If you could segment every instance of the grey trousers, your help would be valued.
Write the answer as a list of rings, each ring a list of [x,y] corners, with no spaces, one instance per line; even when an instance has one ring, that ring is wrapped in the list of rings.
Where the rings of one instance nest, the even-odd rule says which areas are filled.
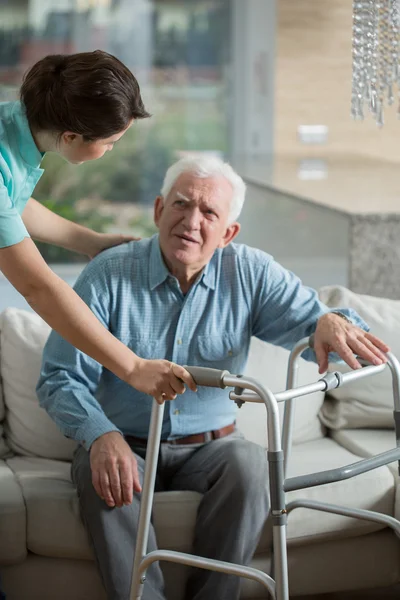
[[[241,564],[248,564],[254,553],[269,512],[268,471],[265,449],[244,439],[238,432],[221,439],[198,445],[161,444],[157,476],[156,491],[190,490],[204,494],[198,510],[193,549],[193,554]],[[140,501],[140,495],[135,495],[132,505],[119,508],[109,508],[99,497],[92,486],[89,453],[80,446],[75,453],[72,465],[72,478],[77,487],[82,517],[92,544],[108,600],[129,600],[131,577]],[[193,568],[190,573],[184,600],[238,600],[240,593],[240,579],[234,576]],[[146,600],[166,600],[162,572],[158,563],[154,563],[148,570],[142,598]],[[140,477],[143,483],[145,449],[132,444],[131,448],[137,458]],[[148,551],[157,550],[155,532],[151,526]]]

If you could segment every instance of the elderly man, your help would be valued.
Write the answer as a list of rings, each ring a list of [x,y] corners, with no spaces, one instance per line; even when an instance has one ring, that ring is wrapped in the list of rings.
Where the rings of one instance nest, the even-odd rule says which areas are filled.
[[[352,311],[329,312],[319,301],[316,294],[262,251],[232,243],[240,228],[237,221],[245,196],[245,184],[230,166],[217,159],[182,159],[168,170],[161,194],[156,199],[154,213],[159,235],[108,250],[91,261],[78,280],[74,288],[108,329],[144,359],[167,359],[173,363],[209,366],[241,373],[245,365],[251,336],[287,347],[315,331],[315,352],[321,373],[327,369],[328,351],[336,351],[352,368],[359,368],[355,353],[379,365],[388,346],[358,326],[367,327]],[[40,401],[64,434],[80,443],[73,459],[72,476],[76,484],[82,513],[109,600],[128,600],[152,398],[130,387],[53,332],[45,348],[41,376],[37,388]],[[163,400],[168,400],[163,423],[157,482],[158,490],[193,490],[204,494],[198,512],[193,550],[195,554],[243,564],[250,562],[268,514],[267,469],[264,449],[244,439],[235,428],[235,404],[229,400],[227,390],[204,388],[185,391],[183,385],[163,390]],[[239,598],[239,578],[201,570],[192,570],[187,587],[185,600],[234,600]],[[155,564],[148,570],[143,600],[165,600],[161,568]],[[154,531],[150,532],[150,550],[157,548]]]

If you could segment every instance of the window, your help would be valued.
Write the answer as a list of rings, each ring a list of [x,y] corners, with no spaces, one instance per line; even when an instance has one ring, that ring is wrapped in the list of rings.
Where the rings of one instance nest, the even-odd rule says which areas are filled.
[[[166,169],[181,153],[191,151],[227,153],[229,149],[228,120],[228,77],[230,58],[230,0],[153,0],[12,0],[0,0],[0,101],[16,99],[23,72],[46,54],[69,53],[102,49],[116,55],[130,68],[139,81],[146,108],[153,116],[134,125],[118,143],[100,160],[78,166],[70,165],[55,155],[48,154],[43,161],[45,172],[34,193],[36,199],[68,219],[85,224],[99,231],[117,231],[145,237],[155,231],[152,216],[153,201],[159,192]],[[40,249],[48,263],[82,262],[83,257],[41,243]]]

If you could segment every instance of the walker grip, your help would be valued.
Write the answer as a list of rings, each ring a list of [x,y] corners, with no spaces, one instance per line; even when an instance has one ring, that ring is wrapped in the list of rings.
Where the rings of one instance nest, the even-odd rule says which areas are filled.
[[[220,370],[211,368],[191,366],[185,366],[184,367],[191,375],[197,385],[201,386],[225,388],[223,381],[224,376],[229,375],[229,372],[226,370]]]

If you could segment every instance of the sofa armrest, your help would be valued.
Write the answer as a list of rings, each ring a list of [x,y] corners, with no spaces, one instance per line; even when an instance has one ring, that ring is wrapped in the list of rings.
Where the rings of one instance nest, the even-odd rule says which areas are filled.
[[[20,486],[17,479],[12,471],[5,461],[0,460],[0,564],[12,564],[24,560],[27,554],[26,533],[26,511],[25,504]]]

